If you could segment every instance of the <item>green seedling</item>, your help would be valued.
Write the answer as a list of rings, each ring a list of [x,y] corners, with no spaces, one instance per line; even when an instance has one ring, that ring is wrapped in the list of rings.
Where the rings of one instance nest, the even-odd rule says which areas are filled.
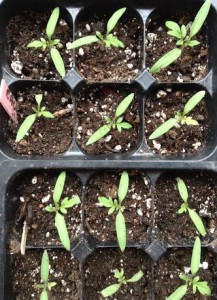
[[[126,97],[125,97],[118,106],[115,112],[115,117],[111,118],[107,116],[104,117],[106,124],[101,127],[94,133],[91,136],[88,140],[86,144],[87,145],[93,144],[94,143],[102,138],[108,134],[112,129],[116,130],[116,129],[120,132],[124,129],[128,129],[132,128],[132,125],[126,122],[123,122],[123,115],[132,102],[134,98],[134,92]]]
[[[144,274],[141,270],[137,273],[131,278],[130,279],[126,279],[124,275],[124,271],[122,268],[121,271],[117,270],[112,271],[114,272],[114,278],[119,282],[115,284],[113,284],[104,289],[100,292],[103,297],[105,298],[111,296],[117,292],[123,286],[121,285],[126,285],[129,283],[133,283],[137,282],[142,278]]]
[[[207,296],[211,296],[211,290],[206,281],[200,281],[200,277],[197,274],[199,270],[201,257],[201,242],[198,236],[195,241],[192,254],[190,270],[190,274],[181,274],[180,273],[179,278],[185,282],[185,284],[181,286],[166,299],[167,300],[181,300],[187,293],[190,287],[191,288],[192,288],[194,295],[197,291],[202,295]]]
[[[99,42],[103,43],[106,47],[110,47],[113,46],[119,48],[124,48],[125,46],[122,41],[119,40],[118,37],[111,33],[117,24],[119,20],[125,12],[126,8],[125,7],[116,11],[109,20],[107,24],[107,31],[105,35],[98,31],[96,31],[96,35],[91,35],[84,37],[78,39],[71,43],[67,44],[67,49],[73,49],[77,48],[94,43]]]
[[[128,192],[129,184],[129,176],[127,172],[123,171],[121,175],[121,177],[118,189],[118,199],[114,199],[114,201],[110,196],[109,198],[103,197],[98,197],[98,200],[101,205],[107,208],[108,208],[108,214],[110,215],[114,213],[116,213],[116,231],[118,243],[120,248],[122,252],[124,252],[126,245],[126,229],[125,218],[123,214],[124,210],[125,210],[125,206],[121,205],[123,204],[123,200],[125,199]]]
[[[42,94],[38,94],[34,96],[37,103],[37,108],[32,108],[35,113],[30,115],[27,117],[25,119],[21,125],[17,133],[16,140],[16,142],[20,142],[28,132],[31,128],[37,119],[38,118],[44,116],[42,117],[49,118],[54,118],[54,115],[48,111],[47,112],[45,106],[41,107],[41,103],[43,98],[43,95]]]
[[[65,78],[66,73],[64,63],[60,53],[58,49],[57,48],[58,45],[60,45],[60,40],[58,39],[52,39],[53,34],[54,34],[59,17],[60,13],[60,11],[59,7],[56,7],[53,11],[51,15],[47,24],[46,30],[47,40],[44,38],[40,38],[40,40],[36,40],[31,42],[27,45],[27,48],[42,48],[43,52],[44,51],[48,48],[49,48],[51,58],[57,71],[63,79],[64,76]]]
[[[41,268],[40,272],[41,276],[41,283],[37,285],[37,287],[43,290],[40,295],[40,300],[48,300],[48,292],[58,283],[54,282],[49,282],[49,258],[47,250],[46,249],[43,253],[41,264]]]
[[[53,193],[53,196],[54,206],[47,206],[45,209],[46,211],[51,213],[55,213],[55,225],[57,229],[61,243],[69,252],[70,250],[70,241],[64,215],[67,214],[67,209],[72,207],[80,203],[80,200],[78,196],[74,196],[70,199],[67,197],[61,200],[61,198],[64,188],[66,177],[66,172],[64,171],[58,176]]]
[[[206,231],[203,223],[200,217],[197,213],[197,212],[193,210],[189,207],[188,200],[189,197],[187,188],[183,180],[179,178],[177,178],[177,185],[180,196],[182,199],[184,203],[183,203],[178,211],[178,214],[189,213],[189,215],[196,228],[201,235],[204,236],[206,235]]]
[[[211,4],[211,0],[206,0],[196,15],[195,19],[190,27],[184,25],[180,26],[175,22],[171,21],[167,21],[165,24],[168,29],[169,27],[168,35],[175,37],[177,40],[176,47],[167,53],[162,57],[154,64],[150,70],[150,73],[153,74],[158,72],[172,64],[175,61],[182,55],[183,51],[186,47],[194,47],[200,44],[200,42],[194,39],[196,35],[201,29],[208,15],[210,8]]]
[[[189,126],[192,126],[199,125],[197,121],[187,116],[199,103],[204,97],[205,95],[205,91],[200,91],[195,94],[195,95],[191,97],[185,105],[182,114],[181,112],[177,112],[175,116],[175,118],[172,118],[168,120],[161,125],[150,135],[149,139],[155,139],[160,137],[166,133],[172,128],[176,126],[178,124],[182,125],[185,124]]]

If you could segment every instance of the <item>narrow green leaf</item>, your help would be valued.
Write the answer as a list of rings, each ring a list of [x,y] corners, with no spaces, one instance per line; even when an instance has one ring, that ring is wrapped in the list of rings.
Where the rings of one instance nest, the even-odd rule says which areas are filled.
[[[62,172],[61,172],[57,179],[54,189],[53,196],[54,203],[58,203],[59,202],[62,195],[65,183],[66,177],[66,172],[64,171]]]
[[[70,251],[70,242],[68,232],[66,225],[65,219],[61,214],[57,213],[56,212],[55,221],[55,225],[57,229],[59,236],[60,240],[62,244],[65,248],[66,250]]]
[[[202,236],[205,236],[206,235],[206,231],[203,223],[200,217],[194,210],[190,209],[188,209],[189,213],[191,219],[198,231]]]
[[[50,300],[48,298],[48,294],[46,290],[43,290],[41,294],[40,295],[40,300]]]
[[[68,200],[61,203],[61,207],[66,208],[70,208],[80,203],[80,198],[78,196],[74,196],[74,197]]]
[[[162,57],[154,64],[150,70],[150,73],[153,74],[159,72],[160,70],[165,68],[171,64],[175,61],[180,57],[182,53],[181,49],[177,48],[175,48],[167,53]]]
[[[183,112],[183,115],[186,115],[187,114],[194,109],[194,108],[204,97],[206,93],[205,91],[202,91],[198,92],[190,98],[186,104],[185,104]]]
[[[119,202],[122,203],[122,202],[125,198],[128,192],[129,184],[129,176],[127,172],[125,171],[123,171],[121,175],[121,177],[118,190],[118,194]]]
[[[46,118],[55,118],[53,114],[47,111],[43,111],[45,112],[42,112],[42,115]]]
[[[175,179],[177,180],[177,185],[179,193],[182,199],[186,204],[188,200],[188,191],[184,181],[180,178]]]
[[[208,15],[210,8],[211,4],[211,0],[206,0],[205,2],[200,9],[197,14],[194,21],[193,21],[192,25],[190,29],[190,36],[191,38],[197,34],[200,30],[204,23]]]
[[[116,110],[115,115],[116,118],[124,114],[125,112],[132,102],[134,98],[134,95],[136,94],[132,93],[130,94],[122,100],[120,104],[118,106]]]
[[[185,38],[187,34],[187,30],[185,25],[182,25],[181,28],[182,38],[184,39]]]
[[[199,237],[197,237],[195,241],[192,254],[191,263],[191,274],[194,275],[198,272],[200,264],[201,254],[201,242]]]
[[[159,137],[160,137],[166,133],[179,122],[177,121],[179,120],[172,118],[168,120],[161,125],[150,135],[149,139],[155,139]]]
[[[52,35],[54,34],[57,23],[59,18],[60,12],[60,11],[59,7],[56,7],[53,11],[51,15],[47,24],[46,30],[46,34],[47,34],[49,40],[51,40]]]
[[[103,297],[105,298],[110,296],[114,294],[120,289],[121,285],[122,284],[114,284],[112,285],[111,285],[104,289],[100,292]]]
[[[132,283],[137,282],[143,277],[144,273],[140,270],[139,272],[134,275],[129,279],[128,278],[127,282],[134,282]]]
[[[41,266],[41,271],[40,269],[41,274],[41,278],[45,284],[48,280],[49,276],[49,258],[47,250],[46,249],[43,253],[42,257]]]
[[[188,287],[187,285],[183,285],[181,286],[167,298],[165,299],[168,300],[180,300],[184,297],[187,292]]]
[[[120,248],[122,252],[124,252],[126,245],[126,227],[125,220],[124,216],[121,211],[119,211],[116,217],[116,230],[118,242]]]
[[[109,208],[113,207],[113,203],[112,199],[110,199],[103,197],[98,197],[98,199],[99,203],[103,205],[104,207]]]
[[[119,20],[125,12],[127,8],[125,7],[123,8],[122,8],[118,10],[112,15],[107,24],[107,35],[114,29],[117,24]]]
[[[37,41],[30,42],[27,46],[27,48],[39,48],[43,47],[43,43],[41,41],[35,40]]]
[[[93,144],[94,143],[99,140],[110,132],[111,128],[111,126],[109,125],[105,125],[101,127],[94,133],[93,134],[88,140],[86,144],[87,145]]]
[[[32,114],[27,117],[26,118],[23,122],[19,128],[18,133],[17,131],[16,142],[20,142],[23,139],[26,134],[30,129],[34,123],[36,119],[36,114]]]
[[[198,289],[201,294],[204,295],[211,296],[211,291],[210,287],[209,287],[207,282],[197,282],[195,285]]]
[[[120,127],[124,129],[128,129],[132,128],[132,125],[126,122],[123,122],[119,124]]]
[[[180,27],[176,22],[172,21],[166,21],[165,25],[167,25],[165,26],[171,30],[179,32],[181,31]]]
[[[51,48],[50,53],[51,57],[57,71],[63,79],[65,77],[66,73],[64,63],[59,51],[55,48]]]
[[[99,42],[99,38],[95,35],[91,35],[89,36],[83,37],[78,39],[71,43],[67,45],[67,48],[68,50],[77,48],[81,47],[85,45],[88,45],[92,43]]]

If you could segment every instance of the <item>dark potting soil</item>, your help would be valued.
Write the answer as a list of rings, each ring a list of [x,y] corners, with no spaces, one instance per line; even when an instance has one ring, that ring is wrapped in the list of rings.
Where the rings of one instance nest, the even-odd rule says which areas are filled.
[[[154,270],[154,292],[156,300],[160,300],[165,299],[171,294],[180,286],[185,283],[179,278],[179,274],[187,272],[190,268],[191,260],[191,250],[183,249],[178,249],[176,250],[168,250],[165,256],[160,259],[157,263]],[[209,286],[212,291],[212,295],[215,294],[216,296],[216,288],[217,287],[213,288],[216,282],[216,263],[213,254],[205,250],[202,250],[201,262],[201,266],[197,275],[200,276],[201,281],[207,281]],[[188,300],[200,300],[217,299],[200,295],[199,293],[193,294],[191,288],[189,288],[188,293],[183,299]]]
[[[115,152],[122,152],[132,150],[139,144],[139,138],[140,124],[141,122],[139,110],[139,102],[142,95],[134,88],[119,89],[108,86],[86,86],[79,91],[75,96],[77,104],[76,111],[77,114],[76,129],[77,134],[76,138],[79,146],[85,153],[92,154],[107,154]],[[116,109],[119,103],[132,92],[136,93],[133,101],[129,107],[123,115],[124,119],[123,122],[129,122],[133,127],[129,129],[123,129],[121,133],[113,129],[103,138],[91,145],[86,146],[86,144],[91,135],[98,130],[101,126],[106,125],[105,116],[112,118],[114,118]]]
[[[72,254],[64,250],[57,249],[59,250],[48,250],[49,259],[50,263],[50,269],[49,282],[56,282],[56,286],[49,292],[49,300],[57,300],[61,299],[68,300],[78,300],[80,295],[80,280],[79,265],[78,261],[74,258]],[[41,290],[37,286],[40,282],[40,269],[43,250],[28,250],[25,256],[19,255],[21,254],[11,255],[11,259],[10,270],[14,270],[11,275],[13,279],[13,291],[16,297],[16,300],[28,300],[26,299],[38,300]]]
[[[106,172],[108,173],[101,173],[94,175],[91,179],[87,189],[87,197],[85,205],[85,225],[90,234],[101,241],[117,241],[115,226],[115,222],[116,212],[108,216],[108,209],[99,205],[98,197],[110,197],[113,199],[117,199],[117,194],[121,172],[112,173]],[[130,171],[129,174],[130,177],[128,194],[123,202],[125,209],[124,213],[127,231],[127,241],[140,242],[144,242],[151,225],[152,209],[152,202],[150,184],[148,179],[143,175],[136,172]]]
[[[31,173],[27,173],[18,178],[17,182],[14,185],[16,192],[18,208],[16,214],[15,224],[13,228],[11,240],[11,247],[13,248],[14,243],[21,240],[22,229],[24,220],[26,220],[28,225],[27,245],[44,246],[56,244],[59,245],[60,243],[59,237],[55,225],[55,213],[50,213],[44,210],[47,205],[53,204],[53,190],[58,176],[61,172],[48,172],[50,173],[33,172]],[[81,222],[81,204],[80,204],[68,209],[68,212],[65,216],[65,218],[69,234],[70,240],[72,240],[76,238],[80,232]],[[81,197],[81,187],[79,179],[67,171],[67,177],[63,193],[61,199],[68,197],[70,198],[74,195]]]
[[[207,73],[208,57],[208,29],[206,24],[194,39],[200,41],[200,45],[193,47],[189,47],[185,48],[181,57],[177,61],[158,73],[152,75],[159,81],[168,81],[172,82],[176,81],[181,82],[192,81],[196,81],[204,77]],[[195,18],[197,10],[190,14],[189,12],[177,11],[177,7],[175,12],[171,13],[171,9],[169,15],[158,11],[155,11],[147,21],[147,30],[146,37],[147,35],[146,46],[146,67],[151,68],[155,62],[172,49],[176,47],[177,39],[167,34],[169,30],[165,25],[166,21],[176,21],[180,26],[184,24],[189,27]]]
[[[217,200],[217,178],[214,173],[201,172],[196,173],[189,173],[166,174],[161,176],[157,182],[156,189],[155,223],[157,235],[162,238],[163,237],[171,244],[181,244],[184,242],[193,241],[197,232],[195,227],[188,213],[178,214],[177,213],[183,201],[179,195],[176,178],[178,177],[183,179],[188,188],[189,198],[188,202],[190,208],[195,210],[200,216],[206,229],[207,235],[204,242],[210,239],[213,240],[217,238],[217,230],[216,232],[217,224],[216,214]]]
[[[113,275],[114,269],[124,269],[125,275],[127,279],[130,278],[140,270],[143,270],[144,275],[140,281],[126,285],[123,285],[119,291],[108,299],[115,300],[142,300],[140,299],[150,300],[149,279],[150,281],[150,261],[146,254],[142,251],[134,249],[127,249],[123,254],[119,250],[111,249],[106,249],[102,250],[99,250],[92,254],[87,260],[84,266],[84,276],[85,280],[84,285],[84,300],[103,300],[104,298],[100,295],[100,291],[108,286],[117,282]]]
[[[180,126],[174,127],[161,137],[154,140],[148,140],[149,136],[161,125],[170,118],[174,118],[177,112],[182,112],[186,103],[196,92],[168,88],[164,88],[149,95],[145,103],[145,134],[148,145],[154,153],[157,153],[163,155],[190,153],[197,153],[204,147],[206,135],[206,132],[209,126],[207,106],[206,105],[207,96],[205,95],[204,99],[186,116],[191,117],[199,123],[199,126],[189,126],[185,124]]]
[[[138,76],[142,68],[143,55],[142,50],[143,52],[143,26],[141,21],[130,12],[126,11],[115,28],[113,32],[124,44],[126,48],[117,48],[112,46],[107,49],[103,43],[95,43],[88,45],[76,50],[75,63],[77,70],[88,82],[120,82],[133,80]],[[89,35],[95,35],[97,30],[104,34],[106,33],[106,29],[107,23],[113,12],[106,15],[98,14],[88,14],[88,17],[78,22],[75,39]]]
[[[8,142],[18,154],[38,154],[51,155],[65,152],[71,144],[73,131],[73,124],[72,109],[73,111],[72,99],[69,91],[57,84],[47,85],[44,89],[41,85],[26,87],[14,94],[17,101],[18,125],[9,120],[8,124],[9,128],[9,135]],[[56,115],[56,117],[52,119],[43,117],[39,117],[31,128],[28,134],[18,143],[15,142],[18,129],[26,117],[33,113],[32,107],[38,107],[35,98],[35,94],[43,94],[43,101],[42,99],[41,107],[45,106],[48,111]]]
[[[52,60],[51,60],[49,48],[44,51],[40,48],[35,49],[31,48],[27,49],[27,45],[34,40],[40,40],[40,38],[44,38],[47,40],[46,32],[45,32],[48,21],[52,11],[40,12],[26,10],[18,15],[12,16],[6,29],[6,38],[9,49],[9,63],[10,67],[17,76],[26,79],[36,79],[40,80],[51,79],[59,79],[61,78],[56,70]],[[52,39],[60,39],[60,43],[57,47],[63,59],[67,71],[72,68],[73,52],[66,49],[66,43],[72,40],[72,25],[63,20],[61,15]]]

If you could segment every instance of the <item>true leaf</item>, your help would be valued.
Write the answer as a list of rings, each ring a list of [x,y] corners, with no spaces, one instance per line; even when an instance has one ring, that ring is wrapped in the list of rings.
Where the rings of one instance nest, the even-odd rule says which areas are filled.
[[[186,125],[191,126],[195,126],[199,125],[199,123],[191,117],[185,117],[181,120],[181,124],[185,123]]]
[[[179,193],[182,199],[185,203],[187,203],[188,197],[188,191],[184,181],[180,178],[177,178],[177,185]]]
[[[209,287],[207,282],[197,282],[195,285],[198,289],[201,294],[204,295],[211,296],[211,291],[210,287]]]
[[[111,215],[115,210],[116,209],[114,205],[113,207],[110,208],[108,212],[108,215]]]
[[[66,214],[67,214],[67,210],[63,207],[60,207],[60,209],[61,213]]]
[[[191,38],[197,34],[200,30],[204,23],[208,15],[210,8],[211,4],[211,0],[206,0],[205,2],[200,9],[197,14],[194,21],[193,21],[192,25],[190,29],[190,36]]]
[[[42,112],[42,115],[46,118],[55,118],[53,114],[47,111],[43,111],[45,112]]]
[[[206,231],[203,223],[200,217],[194,210],[190,209],[188,209],[190,217],[192,220],[199,233],[203,236],[205,236],[206,235]]]
[[[121,284],[114,284],[112,285],[111,285],[104,289],[100,292],[103,297],[105,298],[110,296],[114,294],[118,291],[121,286]]]
[[[162,57],[154,64],[150,70],[150,73],[154,74],[155,73],[159,72],[160,70],[165,68],[171,64],[175,61],[180,57],[182,53],[181,49],[177,48],[175,48],[167,53]]]
[[[89,36],[88,36],[80,38],[69,44],[67,44],[67,49],[73,49],[78,48],[82,46],[97,42],[99,42],[99,38],[95,35],[91,35]]]
[[[55,208],[51,206],[47,206],[46,208],[45,206],[45,210],[48,212],[54,212],[57,210]]]
[[[173,30],[167,32],[167,34],[171,36],[178,38],[176,39],[181,39],[182,37],[181,33],[176,31],[171,31]]]
[[[162,136],[163,135],[167,132],[173,127],[177,124],[178,120],[173,118],[172,118],[168,120],[161,125],[150,135],[149,139],[155,139]]]
[[[99,140],[103,137],[108,134],[111,129],[111,126],[109,125],[105,125],[101,127],[92,135],[91,136],[88,140],[86,144],[87,145],[93,144],[94,143]]]
[[[132,102],[134,98],[134,93],[132,93],[130,94],[122,100],[120,104],[118,106],[116,110],[115,115],[116,118],[124,114],[125,112]]]
[[[186,44],[191,47],[192,47],[196,46],[200,44],[200,42],[196,40],[191,40],[193,41],[190,41]]]
[[[59,236],[60,240],[62,244],[66,249],[66,250],[70,251],[70,242],[68,233],[66,225],[65,219],[61,214],[57,213],[56,212],[55,221],[55,225],[57,229]]]
[[[120,127],[124,129],[128,129],[132,128],[132,125],[126,122],[123,122],[119,124]]]
[[[51,15],[47,24],[46,30],[46,34],[47,34],[49,40],[51,40],[51,38],[55,30],[57,22],[58,22],[60,11],[59,7],[56,7],[53,11]]]
[[[54,190],[53,195],[53,197],[54,203],[58,203],[59,202],[62,195],[65,183],[66,177],[66,172],[64,171],[62,172],[61,172],[57,179]]]
[[[191,263],[191,274],[194,275],[198,272],[200,264],[201,254],[201,242],[199,237],[197,237],[195,241],[192,254]]]
[[[184,297],[187,292],[188,287],[187,285],[183,285],[181,286],[167,298],[165,299],[168,300],[180,300]]]
[[[39,107],[40,107],[43,97],[43,95],[41,94],[36,94],[35,97],[35,99]]]
[[[181,30],[179,25],[175,22],[171,21],[166,21],[165,26],[166,24],[166,28],[167,27],[171,30],[175,31],[180,32],[180,30]]]
[[[187,114],[194,109],[194,108],[204,97],[206,93],[205,91],[202,91],[198,92],[190,98],[186,104],[185,104],[183,112],[183,115],[186,115]]]
[[[63,79],[65,77],[66,73],[64,63],[59,51],[55,48],[51,48],[50,53],[51,57],[57,71]]]
[[[123,172],[122,172],[120,181],[118,190],[118,194],[119,202],[122,203],[122,202],[125,198],[128,192],[129,184],[129,176],[127,172],[125,171]]]
[[[48,281],[49,275],[49,258],[47,250],[46,249],[43,253],[41,265],[41,271],[40,269],[41,275],[41,279],[42,279],[44,283]]]
[[[134,275],[129,279],[128,278],[127,282],[137,282],[138,281],[143,277],[144,273],[140,270],[139,272]]]
[[[181,28],[182,38],[185,38],[187,34],[187,30],[185,25],[182,25]]]
[[[39,41],[35,40],[37,41],[30,42],[27,46],[27,48],[39,48],[43,46],[43,42]]]
[[[117,24],[119,20],[125,12],[126,11],[126,7],[122,8],[118,10],[112,15],[107,24],[107,35],[114,29]]]
[[[78,196],[74,196],[74,197],[68,200],[61,203],[61,207],[66,208],[70,208],[80,203],[80,198]]]
[[[16,142],[20,142],[26,134],[30,129],[34,123],[36,119],[36,114],[32,114],[27,117],[26,118],[23,122],[19,128],[18,133],[17,131]]]
[[[184,274],[180,274],[179,277],[181,279],[185,281],[188,281],[189,279],[189,277],[188,276]]]
[[[116,217],[116,230],[118,242],[120,248],[122,252],[124,252],[126,245],[126,228],[125,219],[121,211],[119,211]]]
[[[103,205],[103,206],[107,208],[111,208],[113,206],[113,202],[112,199],[110,199],[103,197],[98,197],[98,199],[99,203]]]
[[[40,295],[40,300],[48,300],[48,294],[46,290],[43,290],[41,294]]]
[[[49,282],[48,285],[48,289],[51,290],[51,288],[57,285],[57,283],[55,282]]]
[[[178,40],[176,44],[178,46],[182,46],[184,43],[185,42],[181,39],[182,40]]]

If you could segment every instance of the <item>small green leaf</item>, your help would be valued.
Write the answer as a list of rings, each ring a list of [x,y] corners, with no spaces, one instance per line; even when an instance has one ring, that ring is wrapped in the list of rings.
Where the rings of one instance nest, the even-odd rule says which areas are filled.
[[[61,214],[57,213],[56,212],[55,221],[55,225],[57,229],[59,236],[60,240],[62,244],[65,248],[66,250],[70,251],[70,242],[68,232],[66,225],[65,219]]]
[[[64,171],[62,172],[61,172],[57,179],[54,190],[53,195],[53,197],[54,203],[58,203],[59,202],[62,195],[65,183],[66,177],[66,172]]]
[[[41,271],[40,269],[41,274],[41,278],[45,284],[48,280],[49,276],[49,258],[47,250],[46,249],[43,253],[42,257],[41,266]]]
[[[205,236],[206,235],[206,231],[203,223],[200,217],[194,210],[190,209],[188,209],[190,217],[198,231],[202,236]]]
[[[123,122],[118,125],[123,129],[128,129],[132,128],[132,125],[126,122]]]
[[[187,34],[187,30],[185,25],[182,25],[181,28],[182,38],[184,39],[185,38]]]
[[[48,298],[48,294],[46,290],[43,290],[41,294],[40,295],[40,300],[50,300]]]
[[[118,48],[121,47],[119,48],[123,48],[125,47],[124,43],[117,38],[117,37],[112,34],[111,34],[103,41],[106,43],[106,47],[110,47],[110,45],[114,45],[113,46]]]
[[[49,282],[48,285],[48,289],[50,290],[55,286],[58,284],[55,282]]]
[[[39,107],[40,107],[41,103],[43,99],[43,95],[41,94],[36,94],[35,97],[35,99]]]
[[[113,202],[111,198],[99,197],[98,198],[99,203],[103,205],[104,207],[109,208],[113,207]]]
[[[183,116],[184,116],[194,109],[197,105],[204,97],[206,93],[205,91],[201,91],[199,92],[198,92],[190,98],[186,104],[185,104],[183,112]]]
[[[177,213],[180,214],[185,213],[183,212],[187,212],[187,208],[185,203],[183,203]]]
[[[27,46],[27,48],[39,48],[43,47],[43,42],[39,41],[35,40],[37,41],[30,42]]]
[[[118,190],[118,194],[119,202],[122,203],[122,202],[125,198],[128,192],[129,184],[129,176],[127,172],[125,171],[123,171],[121,175],[121,177]]]
[[[51,206],[47,206],[46,208],[45,206],[45,210],[48,212],[54,212],[57,210],[55,208]]]
[[[182,37],[181,33],[176,31],[171,31],[173,30],[167,32],[167,34],[171,36],[178,38],[176,39],[181,39]]]
[[[192,254],[191,263],[191,274],[194,275],[198,272],[200,264],[201,254],[201,242],[199,237],[197,237],[195,241]]]
[[[180,57],[182,53],[181,49],[177,48],[175,48],[167,53],[162,57],[154,64],[150,70],[150,73],[153,74],[159,72],[160,70],[165,68],[171,64],[175,61]]]
[[[168,300],[180,300],[184,297],[187,292],[188,287],[187,285],[183,285],[181,286],[167,298],[165,299]]]
[[[51,40],[52,35],[54,34],[57,23],[59,18],[60,12],[60,11],[59,7],[56,7],[53,11],[51,15],[47,24],[46,30],[46,34],[47,34],[49,40]]]
[[[190,29],[190,36],[191,38],[197,34],[200,30],[204,23],[208,15],[210,8],[211,4],[211,0],[206,0],[205,2],[200,9],[197,14],[194,21],[193,21],[192,25]]]
[[[139,272],[134,275],[129,279],[127,280],[128,284],[130,282],[134,282],[132,283],[137,282],[143,277],[144,273],[140,270]]]
[[[61,213],[66,214],[67,214],[67,210],[63,207],[60,207],[60,209]]]
[[[92,135],[91,136],[88,140],[86,144],[87,146],[94,143],[99,140],[110,132],[111,128],[111,126],[109,125],[105,125],[101,127]]]
[[[59,51],[55,48],[51,48],[50,53],[51,57],[57,71],[63,79],[65,77],[66,73],[64,63]]]
[[[80,203],[80,198],[77,196],[72,197],[71,199],[64,201],[66,198],[62,201],[61,206],[61,207],[66,208],[70,208]]]
[[[175,179],[177,180],[177,185],[179,193],[182,199],[186,204],[188,200],[188,193],[187,186],[186,186],[184,181],[180,178]]]
[[[23,139],[26,134],[30,129],[34,123],[36,119],[36,114],[32,114],[27,117],[26,118],[23,122],[19,128],[18,133],[17,131],[16,142],[20,142]]]
[[[125,112],[132,102],[134,98],[134,95],[136,94],[132,93],[130,94],[122,100],[120,104],[118,106],[115,113],[115,117],[117,118],[124,114]]]
[[[45,118],[55,118],[53,114],[47,111],[45,111],[41,113]]]
[[[91,35],[89,36],[83,37],[78,39],[71,43],[67,45],[67,48],[68,50],[77,48],[81,47],[85,45],[88,45],[92,43],[99,42],[99,38],[95,35]]]
[[[55,39],[51,41],[50,44],[51,47],[57,45],[60,41],[60,39]]]
[[[125,219],[120,209],[116,217],[116,232],[119,246],[122,252],[124,252],[126,245],[126,228]]]
[[[186,117],[185,115],[185,117],[181,119],[181,124],[185,124],[189,126],[195,126],[199,125],[199,123],[191,117]]]
[[[182,46],[184,43],[185,42],[181,39],[182,40],[178,40],[176,44],[178,46]]]
[[[211,296],[211,291],[210,287],[209,287],[207,282],[203,281],[205,282],[199,282],[195,283],[195,285],[198,289],[201,294],[204,295]]]
[[[177,121],[179,120],[172,118],[168,120],[161,125],[150,135],[149,139],[155,139],[160,137],[166,133],[179,122]]]
[[[186,44],[191,47],[192,47],[196,46],[200,44],[200,42],[196,40],[191,40],[193,41],[190,41]]]
[[[117,24],[119,20],[125,12],[126,11],[126,7],[122,8],[118,10],[112,15],[107,24],[107,35],[114,29]]]
[[[120,289],[121,285],[122,284],[115,284],[111,285],[104,289],[100,292],[103,297],[106,298],[114,294]]]
[[[165,26],[166,24],[166,28],[167,27],[171,30],[179,32],[181,31],[180,27],[176,22],[172,21],[166,21]]]
[[[108,212],[108,216],[109,215],[113,214],[116,208],[115,206],[114,206],[110,208]]]
[[[184,274],[180,274],[179,277],[181,279],[187,282],[190,280],[189,276],[188,276]]]

